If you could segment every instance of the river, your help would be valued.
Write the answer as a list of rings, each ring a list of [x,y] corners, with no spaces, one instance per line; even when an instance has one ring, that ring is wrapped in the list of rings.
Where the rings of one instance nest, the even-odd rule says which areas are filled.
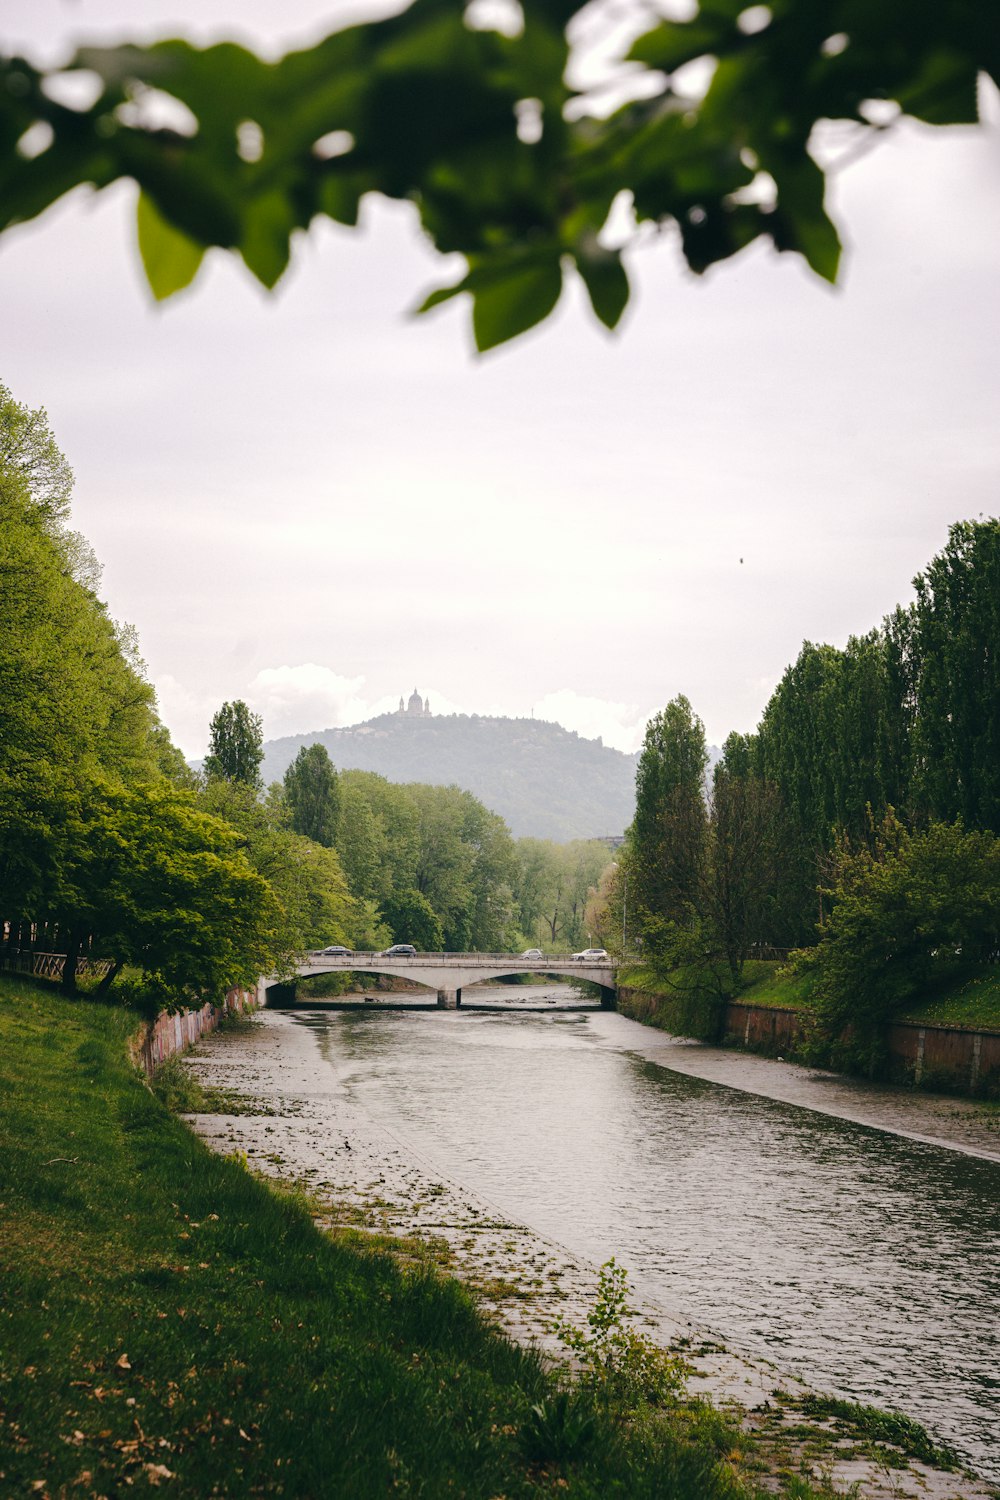
[[[650,1031],[613,1013],[570,1010],[565,987],[466,991],[462,1010],[363,1008],[302,1014],[347,1095],[445,1174],[489,1199],[507,1215],[598,1264],[613,1255],[628,1268],[639,1292],[704,1324],[737,1349],[768,1358],[816,1387],[911,1414],[954,1445],[985,1477],[1000,1479],[1000,1162],[823,1114],[670,1069],[643,1057]]]

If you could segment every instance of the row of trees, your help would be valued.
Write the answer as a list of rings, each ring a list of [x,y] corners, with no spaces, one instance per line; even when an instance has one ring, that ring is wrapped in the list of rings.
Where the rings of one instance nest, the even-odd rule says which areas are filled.
[[[232,827],[198,807],[182,760],[159,721],[131,631],[114,623],[95,592],[100,574],[92,551],[68,523],[73,476],[48,427],[45,413],[23,407],[0,385],[0,703],[0,918],[7,943],[17,946],[34,934],[69,954],[64,983],[72,989],[82,948],[114,959],[112,974],[128,963],[168,989],[212,989],[245,981],[279,960],[283,941],[282,914],[268,885],[252,868]]]
[[[609,947],[622,931],[623,907],[631,892],[632,932],[645,951],[669,963],[724,958],[735,981],[747,955],[764,947],[795,948],[824,937],[831,953],[864,871],[869,893],[916,878],[914,859],[948,845],[951,876],[973,903],[1000,906],[1000,887],[987,899],[982,871],[995,869],[985,845],[1000,831],[1000,520],[954,524],[945,548],[915,580],[916,599],[865,636],[851,638],[844,649],[807,643],[779,682],[753,735],[730,735],[708,785],[705,730],[686,699],[679,696],[649,723],[638,768],[636,814],[618,876],[605,893],[602,918]],[[913,945],[913,926],[921,929],[917,946],[924,957],[1000,949],[1000,919],[993,919],[993,938],[970,938],[952,910],[947,922],[927,913],[919,919],[896,902],[896,952]],[[831,971],[823,993],[829,993],[831,1024],[842,1022],[844,987]],[[848,939],[837,939],[837,973],[848,974]],[[956,872],[963,857],[980,872],[960,881]],[[858,998],[871,989],[851,981]]]

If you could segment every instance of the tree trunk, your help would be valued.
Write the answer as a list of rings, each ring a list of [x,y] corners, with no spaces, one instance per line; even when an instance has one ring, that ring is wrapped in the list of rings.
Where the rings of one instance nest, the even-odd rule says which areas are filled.
[[[121,961],[115,961],[105,976],[101,980],[95,992],[103,996],[108,993],[114,980],[117,976],[121,969],[122,965]]]
[[[76,929],[71,929],[67,946],[67,951],[60,988],[65,995],[72,995],[76,993],[76,977],[80,947],[80,939]]]

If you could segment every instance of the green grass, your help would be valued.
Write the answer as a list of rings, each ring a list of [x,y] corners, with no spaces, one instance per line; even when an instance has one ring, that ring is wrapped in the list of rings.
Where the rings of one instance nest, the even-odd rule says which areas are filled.
[[[920,1002],[911,1003],[900,1018],[908,1021],[951,1027],[1000,1031],[1000,965],[983,965],[972,972],[966,971],[952,978],[948,983]]]
[[[953,1470],[959,1467],[959,1460],[953,1449],[935,1441],[921,1424],[903,1415],[833,1397],[811,1394],[784,1402],[810,1418],[830,1419],[837,1433],[860,1443],[869,1445],[876,1456],[887,1457],[886,1448],[898,1451],[897,1467],[901,1458],[912,1457],[938,1469]]]
[[[641,1420],[595,1405],[593,1443],[557,1442],[541,1453],[537,1406],[554,1401],[556,1382],[534,1355],[505,1340],[478,1313],[469,1293],[430,1265],[320,1234],[302,1195],[274,1193],[236,1161],[214,1155],[162,1105],[125,1059],[135,1015],[87,1001],[70,1002],[27,982],[0,979],[0,1420],[0,1493],[118,1495],[162,1483],[174,1497],[219,1495],[493,1497],[547,1494],[738,1500],[755,1492],[724,1460],[734,1432],[722,1419],[646,1414]]]
[[[1000,1030],[1000,965],[983,965],[970,972],[968,968],[942,977],[924,997],[910,1002],[897,1018],[902,1021],[971,1029]],[[811,1011],[816,980],[811,972],[789,973],[778,962],[748,961],[744,967],[742,987],[731,998],[736,1002],[764,1007]],[[678,995],[683,993],[689,979],[682,970],[666,978],[650,967],[635,966],[620,973],[620,983],[664,1003],[647,1007],[649,1013],[637,1017],[670,1030],[669,1022],[677,1019]]]
[[[721,1008],[725,1001],[799,1010],[808,1008],[814,979],[808,975],[782,974],[782,965],[774,961],[748,960],[744,964],[740,981],[734,986],[727,966],[720,962],[711,972],[680,967],[666,974],[651,966],[633,966],[619,972],[619,986],[636,991],[635,996],[619,998],[619,1011],[660,1029],[709,1041],[718,1040]]]
[[[782,1008],[796,1010],[807,1010],[811,1008],[815,977],[808,973],[797,974],[782,972],[783,966],[777,963],[754,962],[745,964],[744,977],[749,983],[733,998],[739,1003],[758,1005],[769,1008]]]

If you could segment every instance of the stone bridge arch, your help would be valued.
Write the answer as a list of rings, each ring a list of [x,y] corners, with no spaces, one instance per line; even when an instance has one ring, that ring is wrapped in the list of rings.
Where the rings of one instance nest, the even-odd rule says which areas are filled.
[[[516,974],[526,973],[586,980],[600,986],[602,1007],[613,1008],[616,991],[616,969],[610,960],[579,960],[570,955],[548,955],[539,960],[527,959],[519,955],[470,953],[458,954],[418,954],[414,957],[398,957],[385,954],[356,952],[346,955],[307,954],[299,961],[296,972],[301,978],[332,972],[352,972],[397,975],[436,992],[438,1005],[444,1009],[460,1006],[462,990],[475,984]],[[283,981],[266,978],[262,982],[265,991]]]

